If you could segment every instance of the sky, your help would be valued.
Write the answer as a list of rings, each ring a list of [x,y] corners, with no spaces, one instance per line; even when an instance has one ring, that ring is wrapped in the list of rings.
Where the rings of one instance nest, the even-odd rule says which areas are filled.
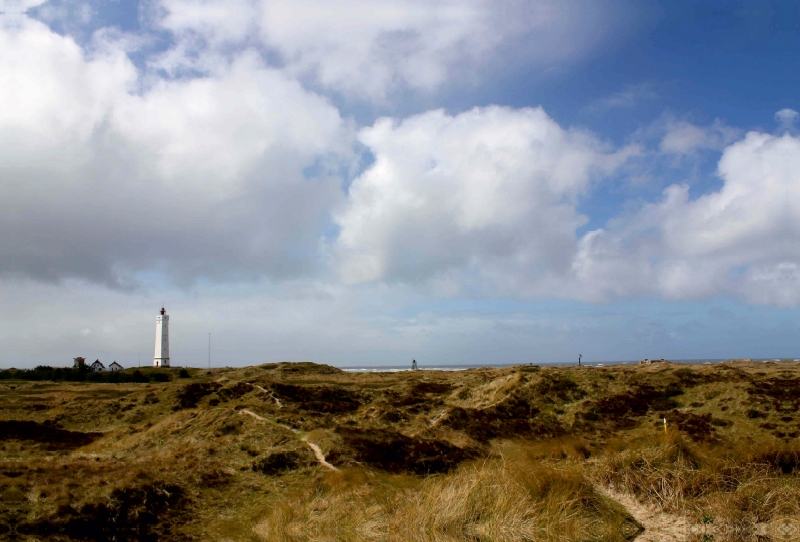
[[[800,357],[800,70],[800,5],[792,0],[439,0],[0,0],[0,368],[69,365],[75,356],[132,366],[152,363],[156,316],[163,304],[170,316],[171,364],[197,366],[215,366],[238,366],[283,361],[311,361],[339,366],[482,364],[550,363],[617,360]]]

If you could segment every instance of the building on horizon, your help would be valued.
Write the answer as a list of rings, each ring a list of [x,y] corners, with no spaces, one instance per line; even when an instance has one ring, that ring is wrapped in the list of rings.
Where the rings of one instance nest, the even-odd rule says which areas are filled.
[[[156,324],[155,350],[153,367],[169,367],[169,343],[168,328],[169,318],[163,306],[160,313],[157,317]]]
[[[114,361],[109,365],[108,370],[111,371],[119,371],[124,370],[124,367],[120,364],[118,362]]]
[[[101,372],[106,370],[106,369],[103,363],[98,359],[96,361],[91,364],[90,369],[91,371],[96,372]]]

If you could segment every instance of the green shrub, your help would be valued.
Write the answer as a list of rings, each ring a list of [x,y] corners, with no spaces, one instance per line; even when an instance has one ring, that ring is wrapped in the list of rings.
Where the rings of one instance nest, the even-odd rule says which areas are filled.
[[[170,381],[170,377],[167,373],[158,371],[160,372],[153,372],[149,375],[150,381],[155,382],[166,382]]]
[[[149,379],[137,369],[131,374],[130,381],[136,383],[144,383],[149,382]]]

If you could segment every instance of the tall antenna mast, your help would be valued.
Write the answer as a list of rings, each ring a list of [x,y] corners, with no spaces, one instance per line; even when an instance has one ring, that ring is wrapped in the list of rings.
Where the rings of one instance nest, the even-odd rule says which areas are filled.
[[[208,368],[210,371],[211,361],[211,333],[208,333]]]

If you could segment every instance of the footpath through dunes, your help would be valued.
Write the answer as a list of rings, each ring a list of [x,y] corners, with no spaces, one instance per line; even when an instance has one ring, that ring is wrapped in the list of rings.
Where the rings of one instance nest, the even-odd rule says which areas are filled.
[[[318,445],[308,440],[308,434],[300,436],[300,440],[306,443],[313,452],[318,462],[324,467],[334,471],[340,470],[327,462],[321,449]],[[247,409],[242,409],[240,412],[248,415],[260,421],[266,422],[270,422],[272,421],[259,415]],[[299,434],[299,432],[287,426],[281,426],[295,434]]]
[[[649,506],[641,503],[632,495],[620,492],[610,487],[598,487],[598,492],[623,506],[631,515],[639,528],[636,537],[637,542],[681,542],[688,539],[692,533],[687,518],[665,512],[653,506]]]
[[[189,370],[187,379],[165,369],[162,382],[105,384],[1,381],[0,389],[0,522],[4,535],[86,540],[627,540],[686,539],[739,540],[763,535],[779,541],[799,516],[800,486],[797,482],[800,426],[795,403],[800,394],[800,366],[795,363],[755,363],[743,361],[711,366],[667,364],[597,368],[517,366],[512,368],[390,373],[348,373],[332,367],[307,363],[280,363],[237,369]]]

